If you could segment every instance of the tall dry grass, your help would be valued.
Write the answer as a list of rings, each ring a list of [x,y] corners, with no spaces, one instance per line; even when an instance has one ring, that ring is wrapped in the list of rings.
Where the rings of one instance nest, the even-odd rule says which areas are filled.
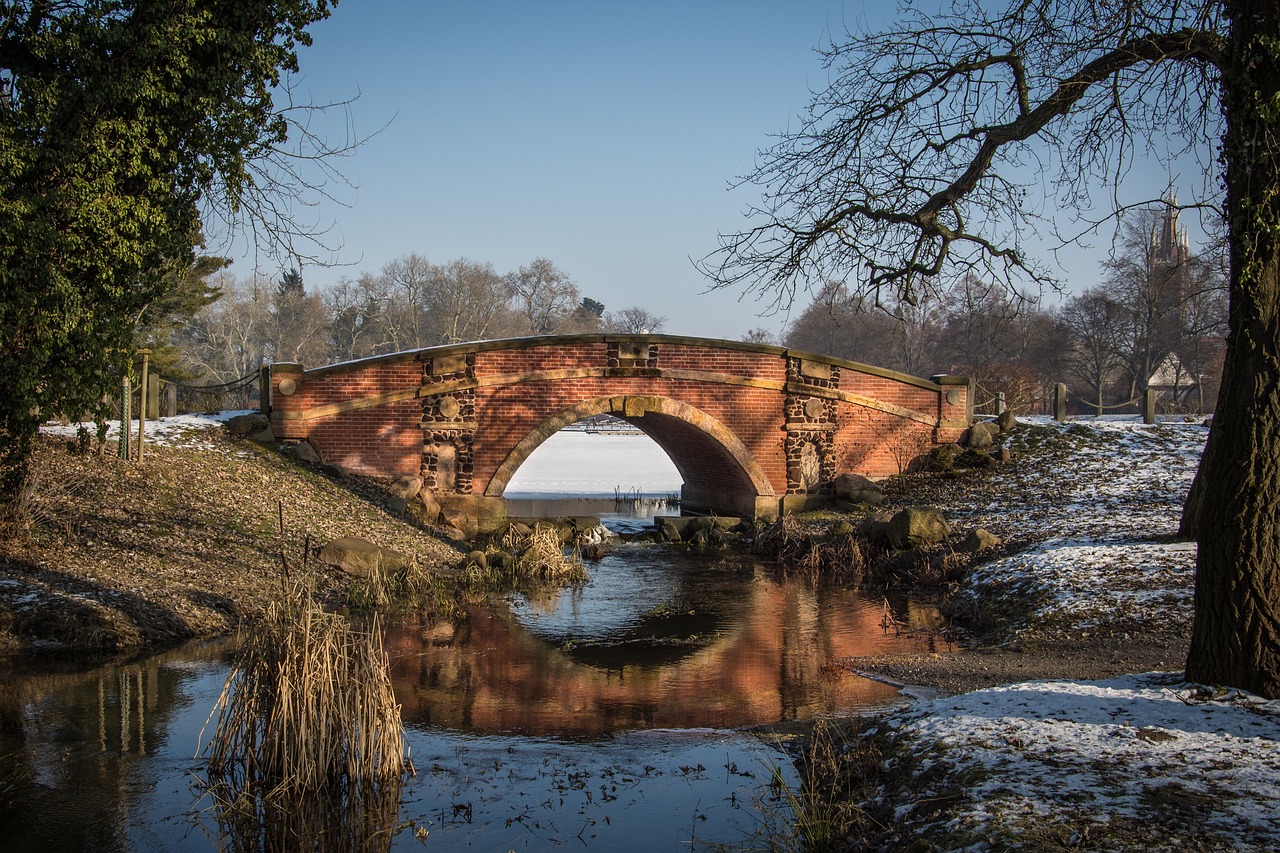
[[[376,619],[359,626],[340,615],[326,612],[314,602],[306,585],[299,584],[281,601],[270,604],[266,618],[249,632],[210,718],[218,718],[207,748],[209,781],[237,790],[266,789],[274,792],[351,790],[362,785],[400,779],[410,768],[404,749],[403,727],[390,680],[388,659]]]

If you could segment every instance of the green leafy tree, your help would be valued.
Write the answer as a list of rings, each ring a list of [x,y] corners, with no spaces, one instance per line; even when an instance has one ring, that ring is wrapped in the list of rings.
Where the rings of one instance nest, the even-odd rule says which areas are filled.
[[[331,0],[0,0],[0,323],[0,515],[17,508],[40,419],[54,412],[94,412],[104,393],[130,362],[136,322],[191,266],[200,241],[202,213],[233,220],[263,216],[284,184],[271,182],[269,164],[279,163],[291,125],[288,114],[273,102],[286,72],[297,71],[297,46],[311,43],[305,28],[330,14]],[[261,219],[271,234],[287,233],[290,223]]]
[[[174,270],[167,278],[159,295],[143,309],[136,323],[133,345],[137,349],[147,348],[151,351],[150,358],[153,371],[172,381],[187,382],[197,377],[183,366],[183,356],[175,340],[177,333],[191,322],[202,310],[222,297],[222,287],[213,277],[230,264],[230,259],[199,254],[186,270]]]
[[[857,276],[865,291],[888,289],[910,299],[949,268],[1008,283],[1049,278],[1025,253],[1020,238],[1036,224],[1027,186],[1051,186],[1062,206],[1086,209],[1100,186],[1109,198],[1137,152],[1217,150],[1223,181],[1208,180],[1200,205],[1220,208],[1228,234],[1230,315],[1222,384],[1213,425],[1183,522],[1198,538],[1195,620],[1186,673],[1193,680],[1234,686],[1280,698],[1280,411],[1280,4],[1273,0],[1115,2],[1111,0],[954,0],[939,8],[908,2],[882,31],[856,33],[825,51],[831,83],[815,96],[805,120],[765,153],[754,179],[766,190],[754,226],[724,238],[721,255],[705,264],[721,286],[746,286],[786,304],[809,281],[823,282]]]

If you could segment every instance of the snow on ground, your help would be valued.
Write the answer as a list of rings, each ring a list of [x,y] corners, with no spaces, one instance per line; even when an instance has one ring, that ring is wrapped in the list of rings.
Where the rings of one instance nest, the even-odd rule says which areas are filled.
[[[1183,683],[1181,673],[1147,673],[1094,682],[1030,682],[916,703],[881,720],[910,750],[895,765],[910,777],[896,797],[899,826],[937,841],[942,849],[1280,849],[1280,702]],[[1037,604],[1009,634],[1010,643],[1038,635],[1048,638],[1163,620],[1191,620],[1195,544],[1171,541],[1208,432],[1203,424],[1178,422],[1147,426],[1129,417],[1058,423],[1045,419],[1023,419],[1009,443],[1019,461],[995,473],[989,494],[972,506],[947,508],[967,526],[984,526],[1015,541],[1018,551],[975,568],[966,594],[987,603],[1029,598]]]
[[[1280,843],[1280,701],[1267,702],[1236,691],[1219,694],[1178,683],[1178,676],[1156,673],[1092,682],[1030,682],[919,703],[885,719],[884,724],[915,743],[912,798],[898,807],[897,819],[913,831],[944,838],[943,849],[984,849],[1085,847],[1091,849],[1213,849],[1276,850]],[[930,807],[940,799],[951,802],[941,814]]]
[[[207,449],[213,449],[214,445],[201,438],[209,428],[223,425],[228,420],[237,415],[254,413],[258,410],[229,410],[225,411],[182,415],[148,420],[145,425],[146,442],[150,445]],[[96,436],[97,425],[91,422],[83,423],[70,423],[51,421],[41,425],[41,434],[76,439],[82,428],[91,436]],[[107,430],[106,437],[107,441],[118,441],[120,434],[120,420],[106,421]],[[137,422],[131,424],[132,441],[137,441]]]
[[[965,525],[985,527],[1022,545],[1016,553],[978,566],[969,578],[967,595],[990,605],[1005,595],[1038,602],[1009,637],[1010,641],[1049,630],[1085,632],[1157,620],[1190,620],[1195,559],[1195,545],[1168,541],[1176,534],[1184,499],[1196,470],[1208,431],[1202,423],[1180,421],[1146,425],[1133,416],[1058,422],[1045,418],[1024,418],[1008,443],[1018,461],[992,476],[993,487],[981,506],[946,508]]]

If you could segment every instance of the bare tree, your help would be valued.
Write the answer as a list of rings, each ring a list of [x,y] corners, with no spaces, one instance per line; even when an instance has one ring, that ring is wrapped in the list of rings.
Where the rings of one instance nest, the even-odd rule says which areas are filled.
[[[885,355],[892,350],[893,321],[886,313],[877,311],[869,298],[853,293],[841,282],[828,282],[815,296],[812,302],[790,325],[784,338],[785,345],[854,361],[880,364],[889,367],[896,366],[886,360]]]
[[[512,290],[508,281],[496,273],[490,263],[471,262],[463,257],[433,269],[430,286],[424,296],[424,306],[431,321],[431,327],[424,331],[423,346],[484,339],[506,319]]]
[[[721,255],[705,263],[719,284],[745,287],[786,304],[802,286],[857,275],[864,290],[891,289],[907,300],[949,268],[1012,284],[1049,278],[1021,249],[1023,232],[1035,224],[1019,174],[1056,189],[1059,204],[1087,208],[1097,187],[1115,188],[1138,152],[1217,150],[1224,180],[1208,179],[1198,205],[1222,206],[1230,251],[1230,321],[1221,394],[1202,464],[1184,515],[1184,530],[1195,530],[1199,542],[1195,618],[1186,676],[1280,698],[1280,467],[1280,305],[1280,49],[1280,5],[1273,0],[1153,0],[1144,3],[1074,0],[987,5],[979,0],[955,0],[934,14],[908,3],[883,31],[855,33],[825,51],[831,83],[813,99],[805,121],[766,152],[753,180],[766,188],[756,226],[724,239]]]
[[[515,298],[526,321],[525,334],[539,335],[553,333],[564,319],[582,305],[579,292],[569,276],[544,257],[540,257],[506,277],[507,283]]]
[[[432,290],[438,284],[438,271],[422,256],[412,252],[384,264],[381,273],[379,287],[385,294],[382,315],[393,352],[428,346],[430,320],[427,316]]]
[[[742,336],[741,340],[745,343],[766,346],[776,346],[778,342],[776,335],[769,330],[762,327],[758,327],[750,330]]]
[[[180,365],[185,372],[196,377],[192,383],[200,385],[216,385],[229,382],[253,373],[270,355],[273,345],[274,322],[272,318],[274,283],[262,278],[239,280],[232,274],[223,272],[215,279],[222,294],[221,298],[201,309],[189,323],[175,333],[174,341],[180,352]],[[200,405],[215,405],[207,400]]]
[[[661,332],[665,325],[667,319],[639,306],[631,306],[615,313],[611,312],[605,315],[605,326],[611,332],[627,334],[655,334]]]
[[[1125,319],[1126,309],[1102,288],[1093,288],[1070,300],[1064,305],[1059,315],[1060,321],[1069,335],[1069,346],[1063,350],[1063,363],[1067,370],[1067,377],[1086,386],[1094,400],[1097,414],[1103,415],[1104,395],[1124,364],[1122,352],[1126,326]]]

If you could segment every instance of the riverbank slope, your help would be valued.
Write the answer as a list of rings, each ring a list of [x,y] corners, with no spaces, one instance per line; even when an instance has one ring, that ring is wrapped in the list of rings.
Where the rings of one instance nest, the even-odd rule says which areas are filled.
[[[386,495],[375,484],[353,478],[332,478],[253,442],[230,434],[217,418],[182,417],[149,424],[145,462],[129,463],[109,455],[78,455],[68,451],[66,436],[51,428],[42,438],[34,461],[30,527],[25,536],[11,536],[0,542],[0,649],[70,648],[106,652],[163,646],[189,638],[225,634],[278,598],[288,571],[302,568],[307,548],[343,536],[357,536],[413,556],[423,569],[455,564],[461,553],[454,544],[388,511]],[[312,561],[309,566],[321,594],[337,594],[351,579]]]

